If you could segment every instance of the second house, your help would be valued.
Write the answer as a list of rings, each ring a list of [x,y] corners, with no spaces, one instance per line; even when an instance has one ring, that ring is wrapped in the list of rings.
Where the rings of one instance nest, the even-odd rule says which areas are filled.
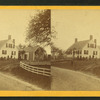
[[[67,50],[67,57],[70,58],[85,58],[89,59],[94,58],[100,58],[100,50],[98,45],[97,47],[97,40],[92,38],[94,37],[91,35],[90,34],[90,39],[81,41],[78,41],[77,37],[75,40],[75,43],[70,46]]]

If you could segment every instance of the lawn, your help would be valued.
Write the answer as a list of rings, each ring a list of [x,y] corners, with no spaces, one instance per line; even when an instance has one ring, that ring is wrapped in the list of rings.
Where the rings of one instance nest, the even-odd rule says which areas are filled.
[[[73,62],[71,61],[60,61],[52,62],[52,66],[58,67],[66,69],[74,70],[75,71],[79,71],[89,74],[94,75],[98,77],[100,77],[100,60],[94,60],[96,59],[92,60],[74,60]]]
[[[37,86],[46,90],[49,90],[51,87],[51,77],[41,76],[43,75],[34,74],[25,70],[21,68],[19,64],[20,64],[20,61],[18,60],[0,60],[0,71],[6,74],[9,74],[14,76],[20,79],[30,83],[34,85],[38,85]]]

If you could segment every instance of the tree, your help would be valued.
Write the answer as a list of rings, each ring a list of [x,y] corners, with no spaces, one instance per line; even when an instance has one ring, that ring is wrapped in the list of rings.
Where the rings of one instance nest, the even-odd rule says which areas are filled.
[[[60,59],[64,58],[63,55],[63,50],[58,48],[59,47],[57,47],[53,45],[51,47],[52,58],[55,59]]]
[[[18,45],[19,49],[23,49],[27,46],[25,45],[20,44]]]
[[[59,52],[58,59],[63,59],[64,58],[64,54],[62,49],[59,49],[58,54]]]
[[[47,45],[51,44],[51,41],[54,36],[54,31],[51,32],[51,10],[41,10],[43,11],[39,11],[36,15],[32,17],[29,23],[26,36],[26,41],[31,41],[29,42],[34,43],[38,44],[39,43],[41,45]]]
[[[19,51],[19,59],[18,57],[19,60],[22,59],[25,53],[24,48],[27,46],[20,44],[18,45]]]

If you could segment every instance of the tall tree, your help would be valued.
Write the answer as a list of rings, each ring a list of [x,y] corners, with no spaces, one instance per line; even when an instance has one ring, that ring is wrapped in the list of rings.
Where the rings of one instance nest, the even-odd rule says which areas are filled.
[[[53,60],[54,59],[59,59],[59,60],[64,58],[64,51],[61,49],[57,47],[53,44],[51,47],[51,52]]]
[[[38,43],[42,45],[42,44],[47,45],[51,44],[51,41],[54,36],[54,32],[55,31],[51,32],[51,10],[41,10],[43,11],[39,11],[36,15],[32,17],[29,23],[26,37],[26,40],[31,41],[31,43],[34,43],[34,41],[37,45]]]
[[[18,45],[19,49],[23,49],[27,46],[25,45],[20,44]]]

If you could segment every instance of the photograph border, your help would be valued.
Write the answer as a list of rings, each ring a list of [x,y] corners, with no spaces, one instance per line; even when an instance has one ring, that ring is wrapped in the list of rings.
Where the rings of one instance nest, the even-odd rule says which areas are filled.
[[[91,96],[92,97],[99,97],[100,95],[100,91],[0,91],[0,96],[3,97],[9,97],[13,96],[14,97],[18,96],[31,97],[56,97],[54,96],[59,97],[83,97],[83,96],[87,97]],[[100,6],[0,6],[0,9],[73,9],[73,10],[77,9],[75,10],[80,9],[84,9],[82,10],[87,9],[92,9],[97,10],[95,9],[100,9]]]

